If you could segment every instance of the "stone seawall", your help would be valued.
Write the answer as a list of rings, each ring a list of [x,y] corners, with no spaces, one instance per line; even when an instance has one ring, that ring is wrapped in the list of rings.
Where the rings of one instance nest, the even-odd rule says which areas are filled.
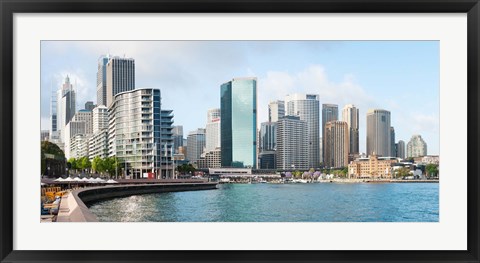
[[[133,195],[169,192],[205,190],[216,189],[217,183],[168,183],[166,184],[154,184],[132,185],[121,185],[97,187],[79,189],[75,190],[63,197],[61,203],[57,220],[57,222],[98,222],[97,216],[90,212],[88,208],[85,204],[107,199],[130,196]]]

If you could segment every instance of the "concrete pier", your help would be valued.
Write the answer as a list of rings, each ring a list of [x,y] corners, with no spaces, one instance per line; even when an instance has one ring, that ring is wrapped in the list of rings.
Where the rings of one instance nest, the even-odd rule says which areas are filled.
[[[85,203],[93,202],[107,199],[134,195],[168,192],[170,192],[204,190],[216,189],[217,183],[202,182],[204,183],[173,183],[157,184],[123,185],[92,187],[74,190],[68,194],[63,196],[61,202],[56,222],[98,222],[97,217],[92,213],[89,210]]]

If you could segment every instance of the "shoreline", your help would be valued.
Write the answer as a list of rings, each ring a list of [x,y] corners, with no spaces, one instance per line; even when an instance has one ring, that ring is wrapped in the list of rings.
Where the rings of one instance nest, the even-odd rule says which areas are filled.
[[[217,189],[217,183],[205,182],[201,183],[177,183],[155,184],[125,185],[106,186],[96,187],[91,187],[74,190],[63,196],[61,200],[56,222],[98,222],[98,218],[90,211],[86,204],[96,202],[101,200],[136,195],[157,193],[172,192],[189,191],[212,190]]]

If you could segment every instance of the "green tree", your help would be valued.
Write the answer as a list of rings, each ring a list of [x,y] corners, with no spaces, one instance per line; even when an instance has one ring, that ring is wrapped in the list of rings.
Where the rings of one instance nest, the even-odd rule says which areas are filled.
[[[297,179],[302,177],[302,172],[297,170],[298,171],[294,171],[293,174],[294,178],[298,178]]]
[[[83,170],[92,168],[91,167],[91,163],[88,157],[84,156],[85,157],[80,158],[79,162],[80,164],[80,168]]]
[[[395,176],[398,180],[399,179],[406,177],[410,175],[410,169],[407,167],[402,167],[400,168],[395,170]]]
[[[103,162],[104,170],[110,175],[115,172],[115,158],[111,157],[108,157],[103,160]]]
[[[177,167],[177,171],[182,174],[188,174],[192,173],[193,174],[195,170],[195,169],[192,164],[183,164]]]
[[[68,159],[67,164],[69,168],[69,169],[74,170],[76,171],[79,167],[78,168],[77,160],[75,158],[71,157],[72,158]]]
[[[425,168],[426,171],[428,176],[431,177],[436,177],[434,176],[438,175],[439,170],[437,165],[435,164],[427,164]]]
[[[102,173],[103,171],[103,161],[100,157],[96,156],[92,161],[92,170],[98,173]]]

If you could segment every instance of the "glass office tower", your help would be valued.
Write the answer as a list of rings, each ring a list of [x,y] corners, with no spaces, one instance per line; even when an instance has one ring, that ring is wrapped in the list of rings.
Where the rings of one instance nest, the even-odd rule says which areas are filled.
[[[256,158],[257,105],[256,78],[234,78],[234,79],[221,85],[221,114],[222,118],[221,127],[221,163],[222,167],[247,167],[256,168]]]

